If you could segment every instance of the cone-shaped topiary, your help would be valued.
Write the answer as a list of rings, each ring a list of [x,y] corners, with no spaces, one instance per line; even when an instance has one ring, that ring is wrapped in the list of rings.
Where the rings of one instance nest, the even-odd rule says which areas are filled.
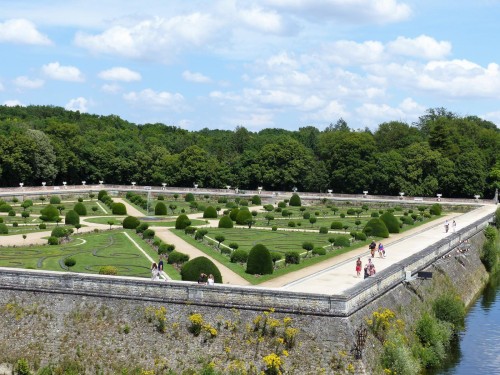
[[[117,203],[113,203],[112,206],[112,213],[115,215],[126,215],[127,213],[126,207],[123,203],[119,202]]]
[[[389,237],[389,233],[387,228],[384,222],[379,218],[372,218],[365,226],[363,230],[363,232],[370,236],[387,238]]]
[[[289,204],[291,206],[296,206],[300,207],[301,205],[301,200],[299,196],[299,195],[294,193],[290,199]]]
[[[222,277],[220,272],[216,265],[209,259],[203,256],[195,258],[184,264],[184,265],[181,269],[181,276],[183,281],[197,281],[199,278],[201,273],[208,275],[212,274],[216,283],[222,283]]]
[[[203,218],[217,218],[217,213],[216,209],[212,206],[208,206],[204,211]]]
[[[380,216],[380,218],[385,224],[387,228],[389,233],[399,233],[400,231],[400,225],[398,219],[390,212],[386,212]]]
[[[154,209],[155,215],[167,215],[167,207],[164,202],[159,201],[155,206],[155,211]]]
[[[175,227],[177,229],[182,229],[182,230],[191,225],[191,220],[184,214],[182,214],[178,216],[176,220]]]
[[[133,216],[127,216],[123,221],[123,228],[126,229],[133,229],[137,228],[140,224],[140,220]]]
[[[65,218],[65,224],[73,225],[74,226],[80,223],[80,216],[74,210],[70,210],[66,213]]]
[[[81,202],[75,203],[74,210],[78,215],[83,216],[87,215],[87,211],[85,205]]]
[[[225,215],[219,220],[218,228],[233,228],[233,222],[229,216]]]
[[[271,255],[267,247],[261,244],[256,244],[250,251],[247,262],[247,266],[246,273],[253,274],[258,274],[262,275],[267,274],[273,274],[273,264]]]
[[[246,210],[239,210],[239,211],[236,217],[236,223],[239,225],[245,225],[247,224],[248,220],[252,220],[252,216],[250,211]]]

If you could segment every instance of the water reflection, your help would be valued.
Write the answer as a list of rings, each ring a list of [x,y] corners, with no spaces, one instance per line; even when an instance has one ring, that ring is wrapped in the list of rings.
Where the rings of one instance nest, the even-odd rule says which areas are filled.
[[[460,333],[458,339],[453,342],[447,362],[440,370],[428,371],[427,374],[440,375],[500,374],[500,273],[491,278],[480,297],[469,311],[466,318],[466,329]]]

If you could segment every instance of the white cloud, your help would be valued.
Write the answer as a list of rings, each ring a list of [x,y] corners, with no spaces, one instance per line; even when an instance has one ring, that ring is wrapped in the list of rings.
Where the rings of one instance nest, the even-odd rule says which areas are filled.
[[[489,112],[481,116],[480,117],[486,120],[490,121],[494,123],[500,128],[500,110],[498,111]]]
[[[44,85],[44,81],[41,79],[32,79],[32,80],[25,76],[19,76],[13,81],[16,86],[20,88],[32,89],[36,89],[41,87]]]
[[[384,51],[384,45],[378,41],[366,41],[362,43],[358,43],[353,41],[344,40],[340,40],[325,46],[321,53],[322,57],[319,58],[342,65],[357,65],[359,64],[364,65],[378,62],[383,59]]]
[[[6,42],[22,44],[43,45],[51,45],[52,43],[49,38],[38,31],[33,23],[25,19],[10,19],[0,24],[0,42]]]
[[[305,17],[316,22],[322,22],[325,20],[333,20],[348,23],[369,23],[382,24],[402,21],[408,18],[411,14],[411,10],[410,6],[402,2],[395,0],[266,0],[267,4],[291,13],[295,16],[300,17]]]
[[[63,66],[58,62],[54,62],[46,65],[43,65],[42,70],[44,74],[48,77],[52,79],[65,81],[78,82],[83,82],[84,78],[82,74],[79,69],[73,66]]]
[[[158,92],[151,89],[145,89],[139,92],[130,92],[123,95],[124,99],[131,103],[139,105],[144,107],[156,109],[158,110],[163,109],[170,109],[178,111],[185,109],[184,98],[181,94],[177,93],[172,93],[164,91]]]
[[[114,83],[110,84],[105,84],[101,86],[101,90],[105,92],[112,93],[116,93],[120,91],[121,91],[122,87]]]
[[[79,98],[72,99],[65,105],[65,109],[67,110],[74,111],[87,112],[88,110],[88,100],[82,97],[77,97]]]
[[[243,126],[257,130],[268,127],[271,127],[275,125],[273,115],[270,113],[246,113],[245,115],[233,117],[228,118],[227,121],[230,125],[235,126],[243,125]]]
[[[170,18],[162,18],[158,17],[139,21],[132,25],[116,25],[109,28],[100,34],[92,35],[81,32],[77,33],[75,40],[76,45],[96,53],[114,54],[131,58],[170,61],[180,50],[192,47],[200,47],[209,39],[217,28],[218,22],[210,15],[197,12],[186,15],[175,16]]]
[[[140,81],[142,78],[140,73],[136,72],[124,67],[114,67],[107,70],[101,71],[98,75],[98,77],[104,80],[115,81],[121,81],[125,82]]]
[[[293,69],[297,69],[299,67],[299,63],[294,57],[290,56],[287,52],[284,51],[280,53],[272,56],[266,61],[267,66],[272,69],[276,68],[277,67],[284,67]]]
[[[406,98],[396,107],[392,107],[387,104],[383,104],[365,103],[356,109],[357,115],[361,118],[363,122],[369,126],[375,125],[385,121],[398,120],[409,122],[416,120],[425,111],[425,107],[420,105],[411,98]]]
[[[245,24],[262,32],[271,33],[281,33],[285,30],[285,26],[282,19],[281,15],[274,11],[266,11],[259,7],[254,6],[253,8],[248,9],[244,9],[239,12],[239,17],[241,21],[245,23]]]
[[[319,121],[333,122],[341,118],[346,118],[350,116],[348,112],[343,104],[336,100],[332,100],[327,103],[324,107],[317,111],[310,114],[311,115],[304,116],[304,119]]]
[[[182,76],[186,81],[198,83],[209,83],[213,81],[209,78],[209,77],[197,72],[190,72],[189,70],[185,70],[182,74]]]
[[[452,46],[450,42],[444,41],[437,41],[433,38],[425,35],[421,35],[413,39],[400,36],[394,41],[388,43],[387,48],[390,53],[394,54],[427,59],[440,59],[451,53]]]
[[[4,101],[3,105],[10,107],[19,106],[26,106],[23,104],[18,100],[6,100],[8,101]]]

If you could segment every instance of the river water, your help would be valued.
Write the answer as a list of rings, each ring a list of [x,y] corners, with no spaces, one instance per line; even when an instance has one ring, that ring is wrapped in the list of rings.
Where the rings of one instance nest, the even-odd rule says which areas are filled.
[[[482,293],[468,312],[465,324],[465,330],[461,332],[457,340],[452,346],[448,360],[444,367],[439,370],[431,373],[437,375],[467,375],[500,374],[500,272],[492,278]]]

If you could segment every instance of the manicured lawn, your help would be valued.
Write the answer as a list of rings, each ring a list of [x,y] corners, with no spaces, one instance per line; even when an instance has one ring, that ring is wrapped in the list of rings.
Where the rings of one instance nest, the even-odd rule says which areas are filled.
[[[0,248],[0,266],[49,270],[58,271],[67,271],[89,273],[98,273],[101,267],[107,265],[115,266],[118,270],[118,275],[127,276],[150,277],[150,262],[144,255],[121,230],[88,234],[74,235],[72,242],[61,245],[51,246],[12,247]],[[127,232],[148,255],[157,261],[158,254],[144,243],[141,238],[131,231]],[[170,266],[166,265],[165,272],[173,278],[179,279],[179,274]],[[64,264],[64,260],[69,257],[74,258],[77,262],[70,270]]]
[[[123,220],[126,216],[115,216],[111,217],[102,217],[87,219],[86,221],[90,223],[104,224],[109,225],[107,221],[113,221],[115,226],[117,225],[121,225]],[[148,223],[152,227],[156,226],[167,227],[175,227],[175,218],[165,219],[169,221],[148,220],[141,218],[140,221]],[[192,219],[192,226],[202,225],[206,223],[204,220],[200,220]]]

